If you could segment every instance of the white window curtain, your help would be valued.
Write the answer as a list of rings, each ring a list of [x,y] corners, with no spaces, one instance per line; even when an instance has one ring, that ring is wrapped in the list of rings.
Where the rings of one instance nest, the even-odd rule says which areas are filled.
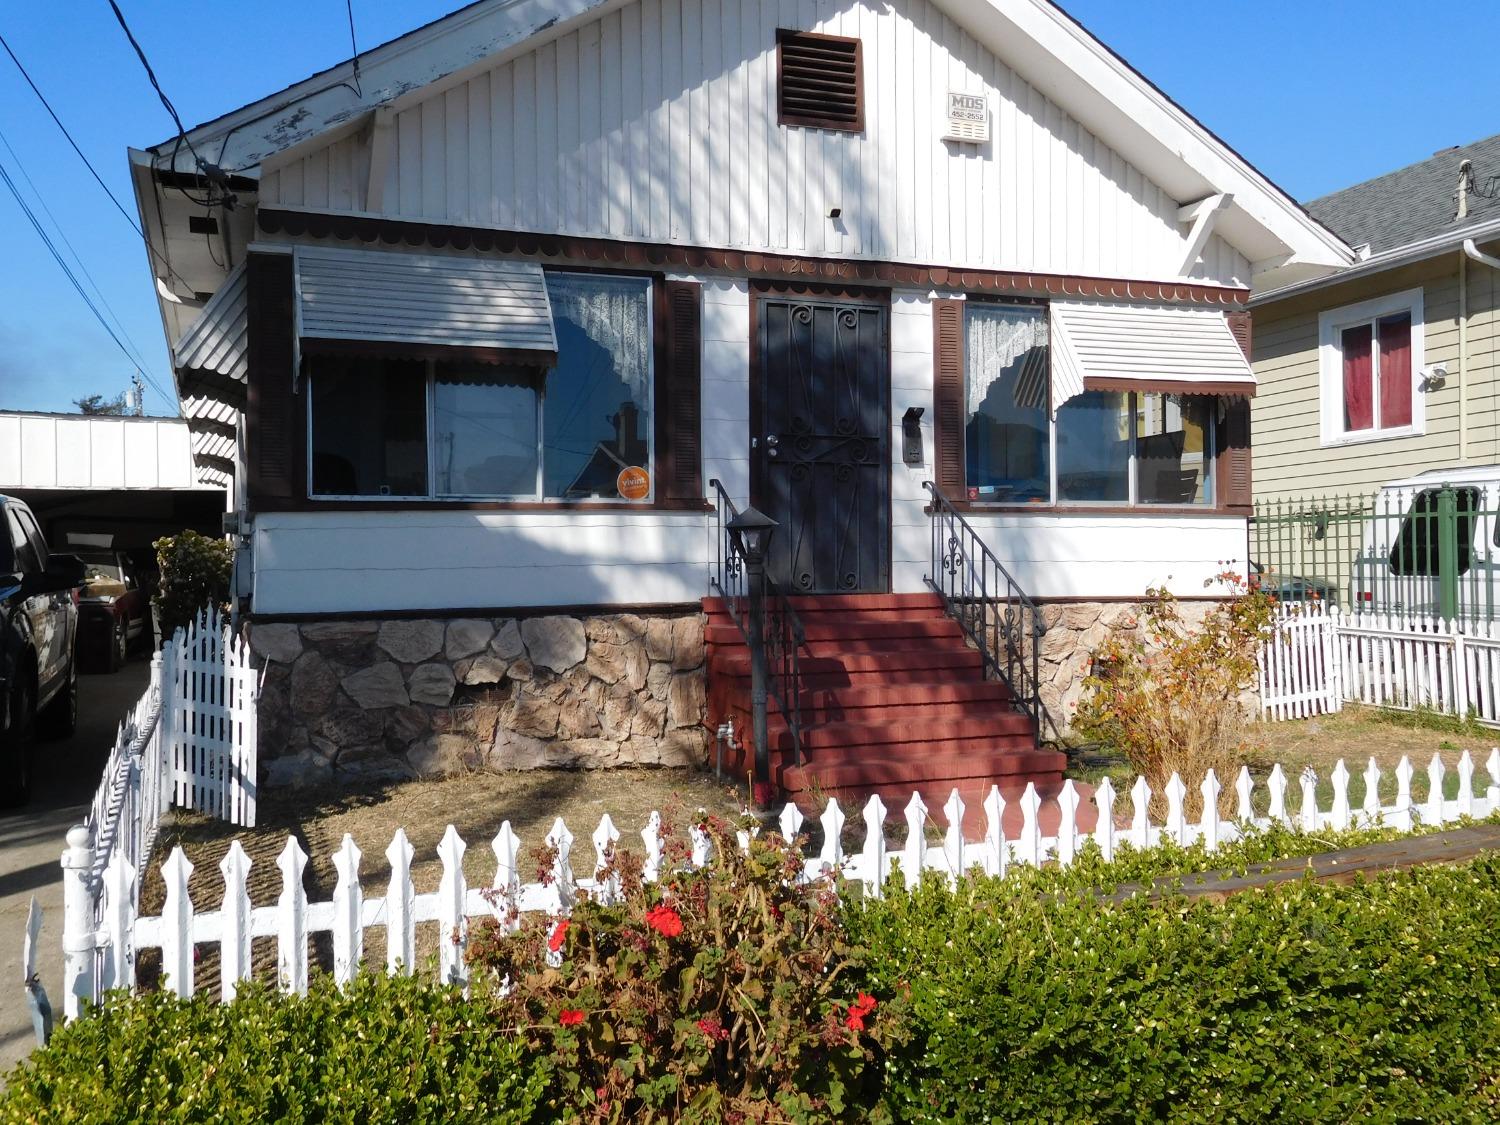
[[[966,327],[967,365],[969,371],[967,412],[971,416],[980,411],[995,380],[1011,378],[1014,405],[1024,409],[1042,409],[1048,402],[1048,351],[1049,339],[1047,311],[1044,307],[990,305],[971,303]]]
[[[587,337],[605,349],[614,362],[614,372],[629,388],[634,402],[644,409],[650,403],[651,359],[652,337],[649,310],[649,281],[635,277],[619,277],[601,274],[569,274],[548,272],[547,287],[555,322],[568,321],[577,325]]]

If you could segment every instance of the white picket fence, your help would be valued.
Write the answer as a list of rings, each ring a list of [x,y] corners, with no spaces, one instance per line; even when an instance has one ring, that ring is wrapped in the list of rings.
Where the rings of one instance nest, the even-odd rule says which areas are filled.
[[[1500,622],[1466,623],[1461,633],[1456,625],[1437,619],[1375,614],[1347,614],[1336,607],[1310,604],[1281,607],[1272,632],[1258,654],[1258,686],[1263,717],[1276,721],[1337,712],[1348,702],[1401,709],[1427,708],[1455,716],[1471,716],[1482,722],[1500,726]]]
[[[332,858],[338,881],[330,901],[308,903],[303,879],[309,856],[291,836],[277,859],[282,888],[275,905],[251,906],[248,890],[251,861],[237,839],[217,863],[225,888],[217,908],[200,911],[188,892],[194,865],[177,846],[161,867],[166,896],[161,916],[139,917],[136,912],[139,869],[117,850],[104,870],[102,925],[87,908],[88,887],[80,881],[96,860],[85,828],[72,829],[62,864],[67,882],[64,946],[69,968],[68,1018],[106,989],[134,987],[137,952],[159,947],[167,986],[183,998],[194,993],[194,947],[206,943],[219,946],[221,999],[228,1000],[251,974],[250,943],[255,936],[276,939],[278,984],[283,991],[303,993],[308,985],[310,935],[332,934],[333,976],[344,984],[363,969],[365,930],[384,930],[388,973],[411,973],[415,960],[417,923],[438,923],[439,979],[464,983],[468,919],[487,916],[513,928],[521,911],[566,915],[583,893],[612,901],[621,893],[617,877],[605,871],[622,835],[607,814],[594,831],[587,877],[574,871],[574,835],[559,817],[544,840],[556,856],[547,882],[522,882],[520,840],[506,821],[491,843],[496,869],[489,887],[469,887],[462,867],[467,845],[450,824],[436,851],[443,870],[436,890],[417,894],[410,872],[415,851],[401,828],[384,851],[392,872],[383,894],[367,896],[359,874],[363,853],[348,834]],[[1041,834],[1042,799],[1030,785],[1020,800],[1022,828],[1013,839],[1003,832],[1006,801],[995,787],[983,803],[985,831],[977,842],[963,839],[964,802],[955,790],[943,807],[945,829],[941,844],[928,844],[929,809],[915,792],[905,808],[905,843],[897,850],[886,843],[886,806],[875,796],[863,806],[864,844],[857,853],[844,852],[845,812],[831,799],[820,818],[822,846],[805,860],[803,878],[862,882],[865,894],[877,896],[896,865],[909,888],[929,869],[945,873],[952,884],[971,867],[1000,876],[1018,864],[1071,863],[1089,840],[1109,859],[1123,842],[1142,850],[1169,840],[1185,846],[1202,840],[1209,849],[1275,823],[1308,831],[1364,825],[1433,825],[1500,812],[1500,750],[1493,750],[1485,763],[1489,778],[1483,794],[1476,792],[1474,763],[1466,751],[1458,761],[1456,798],[1445,800],[1445,765],[1436,754],[1428,767],[1429,796],[1419,805],[1412,798],[1413,767],[1404,757],[1395,771],[1395,802],[1380,803],[1381,772],[1372,760],[1364,772],[1365,794],[1360,808],[1351,807],[1349,772],[1340,761],[1331,774],[1332,800],[1326,811],[1317,806],[1315,773],[1303,772],[1298,812],[1288,806],[1286,776],[1278,764],[1266,780],[1266,815],[1254,812],[1255,784],[1247,768],[1235,779],[1235,816],[1219,814],[1220,783],[1210,770],[1200,785],[1204,814],[1195,824],[1185,818],[1186,787],[1175,774],[1165,788],[1166,814],[1160,826],[1149,822],[1150,788],[1139,776],[1129,790],[1130,812],[1116,821],[1116,791],[1106,778],[1092,794],[1098,817],[1093,832],[1080,829],[1081,792],[1068,780],[1058,797],[1059,830],[1049,837]],[[654,812],[640,833],[645,881],[658,880],[665,862],[661,816]],[[713,862],[709,834],[690,827],[692,866]],[[796,839],[805,818],[788,804],[777,822],[783,838]]]
[[[92,918],[91,932],[107,926],[110,918],[133,917],[138,909],[138,887],[126,897],[106,894],[107,872],[121,865],[136,871],[149,861],[162,816],[170,804],[201,811],[246,828],[255,824],[257,751],[256,736],[257,682],[247,645],[232,635],[214,609],[179,630],[152,659],[149,685],[121,724],[84,824],[69,831],[70,850],[65,855],[65,918]],[[94,996],[108,969],[101,954],[86,965],[83,959],[67,958],[67,1011],[75,1010],[77,995]],[[86,842],[87,866],[69,868],[86,853],[71,847],[76,837]]]

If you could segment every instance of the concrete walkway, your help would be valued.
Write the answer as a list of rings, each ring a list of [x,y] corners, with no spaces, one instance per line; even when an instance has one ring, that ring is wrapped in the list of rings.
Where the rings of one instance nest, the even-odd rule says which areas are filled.
[[[61,1012],[61,875],[59,862],[68,828],[80,822],[100,780],[102,769],[121,719],[148,686],[149,662],[137,657],[114,675],[81,675],[78,731],[66,742],[39,742],[34,764],[32,801],[24,809],[0,812],[0,1074],[30,1052],[35,1044],[21,976],[22,943],[29,901],[34,894],[45,911],[39,965],[50,1001]]]

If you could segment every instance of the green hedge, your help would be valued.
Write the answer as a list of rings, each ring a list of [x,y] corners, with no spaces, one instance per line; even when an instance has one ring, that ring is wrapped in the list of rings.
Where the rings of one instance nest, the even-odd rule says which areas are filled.
[[[78,1019],[61,1030],[48,1047],[10,1074],[0,1120],[49,1122],[347,1122],[543,1121],[544,1072],[524,1058],[518,1044],[493,1032],[483,1004],[423,981],[370,974],[344,995],[321,976],[305,998],[284,998],[259,986],[248,986],[234,1004],[222,1005],[205,996],[185,1003],[162,991],[129,998],[117,993],[93,1018]]]
[[[954,893],[937,883],[850,912],[853,941],[866,945],[872,991],[901,991],[910,997],[909,1048],[888,1060],[886,1102],[899,1120],[1265,1121],[1278,1119],[1475,1121],[1500,1119],[1500,856],[1460,866],[1422,869],[1344,887],[1301,882],[1215,904],[1178,898],[1155,905],[1142,898],[1111,907],[1078,892],[1068,875],[974,881]]]
[[[1313,840],[1291,833],[1270,833],[1206,856],[1200,849],[1156,849],[1106,865],[1089,855],[1069,870],[1022,870],[1005,881],[974,879],[953,892],[939,879],[881,901],[847,902],[841,912],[855,966],[848,985],[880,998],[875,1020],[890,1020],[878,1108],[897,1120],[1238,1120],[1299,1119],[1500,1120],[1500,857],[1391,875],[1348,886],[1296,883],[1214,904],[1180,898],[1106,905],[1096,889],[1212,867],[1228,867],[1367,840],[1372,834]],[[10,1078],[0,1109],[3,1121],[550,1121],[588,1114],[590,1106],[570,1101],[553,1071],[557,1061],[501,1033],[489,999],[375,973],[342,995],[321,977],[306,999],[284,998],[255,986],[229,1007],[205,998],[185,1004],[161,994],[113,998],[97,1016],[72,1023]]]

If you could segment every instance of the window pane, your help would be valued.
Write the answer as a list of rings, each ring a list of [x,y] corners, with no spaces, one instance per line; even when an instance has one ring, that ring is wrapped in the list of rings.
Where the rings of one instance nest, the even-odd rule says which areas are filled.
[[[1372,329],[1368,323],[1343,330],[1341,337],[1343,372],[1344,428],[1348,433],[1371,429],[1374,424],[1372,370]]]
[[[545,496],[618,498],[616,482],[621,470],[630,466],[652,471],[652,365],[649,278],[549,273],[546,278],[558,341],[558,364],[547,374],[543,415],[543,463]]]
[[[1058,501],[1103,501],[1126,503],[1129,498],[1130,427],[1131,419],[1128,393],[1113,391],[1093,391],[1078,395],[1058,408],[1056,419]]]
[[[476,369],[469,371],[440,365],[434,390],[434,493],[447,496],[537,496],[538,428],[537,424],[537,377],[523,370]]]
[[[1216,400],[1205,396],[1184,396],[1149,393],[1137,395],[1137,500],[1143,504],[1212,504],[1210,431]]]
[[[965,435],[966,479],[970,494],[980,500],[1046,503],[1050,497],[1050,442],[1048,416],[1049,358],[1047,311],[1038,307],[989,305],[973,302],[965,312],[965,352],[967,399]]]
[[[1389,559],[1392,570],[1396,575],[1435,577],[1440,575],[1444,556],[1453,559],[1453,571],[1461,576],[1470,570],[1474,557],[1473,544],[1474,518],[1479,509],[1479,493],[1477,489],[1462,488],[1454,490],[1454,534],[1444,542],[1442,536],[1439,490],[1429,489],[1419,493],[1402,523]]]
[[[320,495],[370,495],[423,496],[427,495],[426,404],[426,365],[423,361],[364,358],[316,357],[311,379],[313,493]]]
[[[1378,324],[1379,340],[1380,428],[1392,428],[1410,425],[1412,420],[1411,317],[1409,312],[1381,318]]]

